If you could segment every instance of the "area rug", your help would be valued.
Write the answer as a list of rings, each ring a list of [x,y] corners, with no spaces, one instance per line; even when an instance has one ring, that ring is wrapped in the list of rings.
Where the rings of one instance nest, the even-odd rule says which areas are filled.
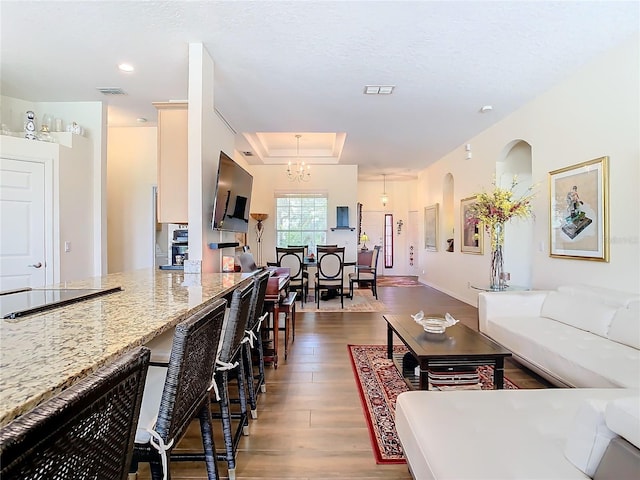
[[[344,297],[344,308],[341,307],[340,297],[333,298],[329,300],[320,300],[320,308],[318,309],[314,300],[313,291],[310,292],[309,301],[304,303],[304,308],[300,308],[299,302],[297,302],[296,311],[301,312],[381,312],[387,310],[383,302],[376,300],[371,291],[372,290],[355,290],[353,298]]]
[[[375,458],[377,464],[396,464],[407,463],[395,429],[395,409],[396,399],[399,394],[408,390],[407,385],[392,361],[387,358],[387,345],[348,345],[352,365],[362,404],[363,410],[369,431]],[[478,368],[483,389],[493,389],[493,369],[489,366]],[[505,377],[504,382],[504,389],[517,389],[518,387]],[[394,347],[394,353],[402,354],[408,350],[404,346],[398,345]]]
[[[377,276],[377,287],[415,287],[424,286],[424,284],[420,283],[417,276]]]

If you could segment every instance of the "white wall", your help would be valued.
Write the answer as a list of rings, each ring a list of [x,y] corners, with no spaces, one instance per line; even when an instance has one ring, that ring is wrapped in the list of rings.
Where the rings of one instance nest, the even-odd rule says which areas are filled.
[[[220,151],[224,151],[230,158],[234,156],[234,135],[219,118],[214,109],[214,62],[202,44],[194,43],[189,45],[189,92],[188,131],[189,245],[189,263],[194,265],[203,272],[218,272],[222,270],[221,259],[222,251],[209,249],[208,244],[229,241],[233,241],[233,235],[227,232],[213,232],[210,227],[213,210],[213,203],[215,196],[215,187]]]
[[[93,262],[95,245],[93,241],[93,212],[92,208],[93,184],[86,180],[92,178],[92,146],[89,139],[66,133],[56,135],[59,139],[58,143],[29,140],[11,136],[2,137],[2,155],[16,160],[37,161],[44,163],[47,173],[45,190],[46,228],[44,241],[48,265],[46,282],[50,284],[87,278],[95,275]],[[69,242],[69,251],[65,251],[65,242]]]
[[[113,127],[108,129],[107,185],[108,201],[107,209],[108,251],[108,273],[124,271],[140,268],[153,267],[155,252],[155,218],[153,212],[153,186],[157,184],[157,127]]]
[[[447,172],[453,173],[455,184],[455,216],[459,219],[459,200],[489,186],[494,168],[503,148],[515,139],[522,139],[532,146],[532,180],[540,185],[534,204],[533,255],[532,287],[537,288],[553,288],[561,284],[576,282],[633,292],[640,292],[640,250],[639,246],[640,214],[637,207],[640,203],[639,173],[640,143],[640,66],[639,41],[637,37],[593,62],[577,73],[476,137],[464,142],[473,144],[473,161],[464,160],[464,145],[421,172],[418,185],[418,200],[423,206],[442,201],[442,180]],[[548,172],[606,155],[610,157],[610,263],[549,257],[549,229]],[[422,278],[424,282],[471,304],[477,304],[477,292],[468,288],[468,283],[486,284],[489,267],[489,251],[481,256],[460,253],[458,234],[456,229],[456,253],[438,252],[423,252],[421,256],[426,273]]]
[[[384,186],[382,179],[378,181],[364,181],[358,182],[358,202],[363,204],[362,221],[363,229],[367,234],[370,240],[367,245],[370,249],[373,245],[383,245],[383,223],[385,214],[392,214],[394,225],[394,249],[393,268],[384,268],[384,258],[380,258],[378,266],[381,275],[407,275],[413,273],[409,264],[409,249],[412,243],[409,235],[412,219],[416,218],[416,215],[409,216],[409,211],[416,210],[415,194],[417,186],[417,180],[384,181]],[[403,221],[402,233],[398,236],[397,229],[397,223],[399,219]],[[386,206],[382,205],[381,198],[384,189],[388,197]],[[417,218],[422,218],[419,214]]]
[[[250,213],[267,213],[270,217],[263,222],[264,232],[262,237],[263,251],[263,262],[275,261],[275,192],[293,192],[316,191],[326,192],[328,196],[328,219],[329,227],[336,226],[336,206],[349,206],[349,224],[356,230],[327,231],[327,243],[345,246],[345,261],[355,261],[357,256],[357,208],[358,198],[357,165],[313,165],[310,181],[302,183],[289,181],[285,173],[286,165],[253,165],[246,168],[254,177],[253,189],[250,209]],[[257,245],[255,231],[256,222],[250,218],[248,238],[248,244],[256,257]]]
[[[27,100],[4,96],[0,96],[0,121],[14,132],[22,132],[26,110],[32,110],[36,115],[38,128],[45,113],[63,120],[63,127],[75,121],[85,128],[85,137],[89,139],[93,147],[87,161],[92,164],[90,177],[84,181],[92,185],[92,216],[91,220],[94,246],[91,271],[93,276],[100,276],[106,271],[107,259],[106,243],[107,239],[106,214],[106,142],[107,106],[102,102],[32,102]]]

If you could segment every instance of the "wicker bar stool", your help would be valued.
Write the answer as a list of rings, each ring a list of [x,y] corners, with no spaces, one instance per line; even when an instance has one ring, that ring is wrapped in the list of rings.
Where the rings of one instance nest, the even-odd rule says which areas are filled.
[[[220,410],[219,414],[214,414],[215,418],[221,418],[225,448],[224,452],[217,453],[217,459],[227,462],[229,480],[235,480],[235,456],[241,435],[248,435],[248,425],[246,383],[245,371],[243,357],[243,341],[248,322],[253,290],[253,280],[248,280],[234,290],[218,354],[215,371],[216,395]],[[238,399],[231,399],[229,395],[229,379],[237,379]],[[240,413],[232,413],[230,405],[235,402],[240,404]],[[234,430],[232,419],[237,423]]]
[[[150,353],[147,348],[139,347],[97,371],[0,429],[0,453],[1,475],[2,480],[21,479],[65,479],[122,480],[127,478]]]
[[[253,277],[253,289],[250,307],[248,324],[246,331],[247,336],[244,345],[244,358],[251,413],[252,418],[257,418],[257,396],[260,390],[265,391],[266,387],[265,382],[264,357],[262,347],[261,325],[268,313],[263,314],[264,302],[270,272],[266,270]],[[254,351],[258,360],[258,376],[254,374],[252,355]]]
[[[151,364],[146,384],[136,438],[133,459],[130,472],[137,472],[138,462],[149,462],[152,479],[170,478],[170,461],[205,459],[208,479],[215,480],[219,478],[215,454],[210,407],[210,390],[212,383],[216,354],[222,330],[226,306],[226,300],[218,300],[176,326],[168,364]],[[204,451],[204,455],[182,457],[171,455],[171,451],[185,434],[189,425],[195,417],[199,418]]]

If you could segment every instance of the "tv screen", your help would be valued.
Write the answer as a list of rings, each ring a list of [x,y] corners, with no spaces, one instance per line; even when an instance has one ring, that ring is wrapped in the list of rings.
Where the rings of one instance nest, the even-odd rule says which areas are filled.
[[[216,190],[212,228],[216,230],[221,230],[246,233],[248,229],[249,213],[253,179],[251,175],[223,152],[220,152],[219,164],[217,177]]]

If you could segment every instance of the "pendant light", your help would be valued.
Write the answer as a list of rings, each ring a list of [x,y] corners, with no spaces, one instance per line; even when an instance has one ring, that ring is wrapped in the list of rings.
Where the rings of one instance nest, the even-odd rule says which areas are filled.
[[[386,178],[384,173],[383,176],[383,192],[381,196],[381,201],[384,207],[387,204],[389,199],[387,194],[386,191]]]

